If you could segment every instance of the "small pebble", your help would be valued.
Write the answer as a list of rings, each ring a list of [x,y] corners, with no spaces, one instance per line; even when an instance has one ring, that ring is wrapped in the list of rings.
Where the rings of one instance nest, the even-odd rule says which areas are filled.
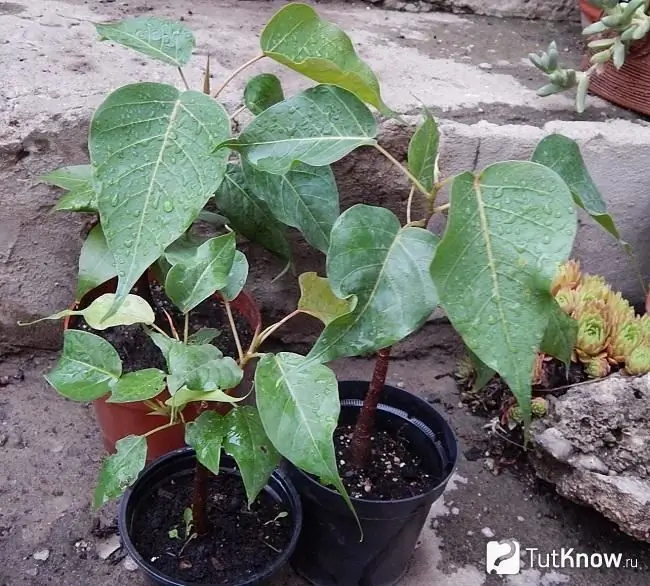
[[[493,67],[490,63],[484,62],[479,64],[479,68],[485,71],[489,71],[493,69]]]
[[[488,527],[485,527],[481,529],[481,533],[486,537],[489,538],[493,538],[495,535],[493,531]]]
[[[134,560],[129,556],[128,556],[124,559],[123,563],[123,567],[128,571],[136,571],[138,568]]]
[[[34,552],[32,556],[35,560],[41,561],[45,561],[49,558],[50,552],[48,549],[45,549]]]
[[[38,567],[36,567],[26,570],[26,574],[30,575],[28,576],[36,577],[38,574]]]
[[[519,522],[523,522],[525,520],[523,516],[517,516],[517,519]]]
[[[458,507],[452,507],[451,509],[451,513],[454,515],[459,515],[460,511]]]

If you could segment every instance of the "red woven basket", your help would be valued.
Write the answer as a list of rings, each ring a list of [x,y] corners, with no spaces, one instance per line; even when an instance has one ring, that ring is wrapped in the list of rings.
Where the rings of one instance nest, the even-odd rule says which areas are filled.
[[[633,44],[620,70],[616,69],[611,62],[607,63],[599,74],[592,76],[589,86],[589,91],[595,95],[613,104],[626,108],[643,115],[650,116],[650,34],[643,39]],[[581,12],[589,23],[597,21],[600,17],[601,11],[584,0],[579,0]],[[585,70],[589,65],[587,57],[582,65]]]

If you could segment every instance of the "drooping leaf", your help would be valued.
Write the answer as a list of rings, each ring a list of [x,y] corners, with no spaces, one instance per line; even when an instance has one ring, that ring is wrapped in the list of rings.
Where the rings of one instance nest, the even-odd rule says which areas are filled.
[[[117,22],[95,24],[96,29],[100,36],[100,40],[109,40],[117,43],[153,58],[178,67],[185,65],[189,60],[195,45],[194,35],[188,27],[179,21],[171,21],[148,16],[140,16],[127,19]]]
[[[418,329],[436,307],[438,298],[429,270],[437,246],[437,237],[425,229],[414,227],[401,228],[398,218],[387,209],[360,204],[350,208],[339,217],[332,230],[327,263],[328,280],[334,294],[342,299],[356,294],[357,302],[353,311],[329,322],[307,357],[324,363],[342,356],[353,356],[390,346]]]
[[[93,503],[94,508],[97,509],[112,499],[117,498],[131,485],[137,480],[139,474],[144,468],[146,463],[147,445],[146,437],[130,435],[117,441],[115,445],[116,453],[106,458],[101,467],[98,482],[94,492]]]
[[[300,469],[319,477],[324,485],[333,485],[352,508],[349,498],[338,473],[333,441],[333,434],[338,422],[340,407],[337,381],[334,372],[324,365],[313,362],[298,354],[283,352],[276,354],[267,354],[259,361],[255,374],[255,385],[258,410],[267,436],[278,451]]]
[[[255,196],[248,187],[240,167],[235,165],[229,165],[225,178],[215,195],[215,200],[220,210],[228,217],[231,227],[237,232],[249,239],[262,245],[268,250],[282,259],[288,261],[291,257],[291,251],[285,228],[281,223],[274,219],[266,203]]]
[[[425,108],[424,115],[425,117],[423,122],[417,129],[410,141],[408,149],[408,169],[428,192],[432,191],[435,184],[439,142],[440,136],[437,124],[429,112]]]
[[[108,281],[117,275],[112,253],[108,250],[101,226],[98,224],[90,230],[82,246],[79,259],[79,268],[77,284],[75,295],[77,300],[81,300],[85,294],[100,285]]]
[[[44,176],[39,177],[39,181],[65,189],[69,191],[61,197],[54,208],[57,211],[70,211],[93,212],[97,212],[97,196],[92,184],[92,169],[91,165],[79,165],[75,166],[69,166],[60,168]]]
[[[526,418],[530,413],[531,382],[535,358],[555,302],[550,293],[550,283],[558,264],[568,259],[577,228],[576,212],[568,188],[558,175],[546,167],[530,162],[505,162],[492,165],[477,176],[467,172],[457,176],[452,184],[450,214],[445,234],[438,247],[431,269],[442,307],[466,344],[486,366],[498,372],[516,396]]]
[[[326,166],[338,160],[359,146],[376,144],[377,124],[371,112],[361,101],[348,91],[331,85],[320,85],[308,89],[267,109],[257,116],[241,133],[238,138],[228,140],[217,146],[217,153],[226,146],[239,152],[247,158],[249,162],[261,170],[282,175],[287,173],[296,161],[315,166]]]
[[[546,166],[555,171],[566,183],[571,191],[575,203],[582,208],[605,230],[618,240],[620,240],[620,236],[613,220],[607,210],[606,204],[596,185],[588,172],[577,143],[568,137],[558,134],[553,134],[546,137],[539,142],[532,156],[532,161]]]
[[[329,166],[315,167],[299,163],[284,175],[278,175],[258,170],[244,160],[242,166],[246,182],[252,192],[257,198],[265,201],[275,218],[287,225],[299,229],[309,244],[326,254],[328,248],[331,229],[340,212],[338,191],[333,173]]]
[[[125,403],[149,400],[155,397],[161,393],[165,387],[165,378],[166,374],[161,370],[154,368],[149,368],[124,374],[111,386],[111,395],[107,401],[109,403]]]
[[[221,334],[220,330],[213,328],[201,328],[196,332],[188,337],[187,344],[208,344],[210,343]]]
[[[196,456],[198,461],[215,475],[218,475],[220,470],[220,459],[222,446],[227,430],[227,422],[223,416],[213,411],[204,411],[193,421],[186,424],[185,431],[185,443],[196,451]]]
[[[129,325],[140,323],[149,325],[153,323],[155,318],[153,310],[145,300],[138,296],[131,294],[127,295],[123,303],[116,312],[104,320],[107,311],[114,304],[115,294],[104,294],[99,297],[83,310],[64,310],[55,314],[23,324],[28,325],[46,320],[55,320],[74,315],[82,315],[90,327],[96,330],[102,330],[120,325]]]
[[[247,397],[235,397],[231,396],[220,389],[216,389],[211,391],[192,390],[185,386],[180,389],[171,397],[165,401],[165,405],[176,408],[180,410],[186,405],[191,402],[212,402],[235,403],[240,402]]]
[[[60,198],[54,208],[54,211],[64,211],[85,212],[94,213],[98,211],[97,194],[94,188],[89,184],[87,187],[73,190],[66,193]]]
[[[244,91],[244,102],[247,108],[256,116],[271,106],[284,100],[284,95],[280,81],[278,77],[272,74],[265,73],[255,76],[248,81]]]
[[[333,292],[327,278],[321,277],[314,272],[303,273],[299,277],[299,283],[301,294],[297,308],[301,312],[306,313],[315,317],[327,325],[337,318],[350,312],[353,310],[357,302],[356,296],[353,295],[345,299],[338,298]]]
[[[572,352],[575,346],[578,329],[578,322],[564,312],[556,301],[553,305],[540,347],[541,351],[565,363],[568,367],[571,361]]]
[[[165,282],[165,292],[173,303],[184,313],[189,312],[210,296],[227,285],[235,253],[235,235],[233,232],[210,239],[197,248],[196,252],[191,261],[175,264],[167,274]]]
[[[116,302],[111,311],[116,309],[142,273],[162,255],[163,251],[187,229],[221,182],[225,172],[227,151],[213,151],[213,145],[226,139],[230,132],[230,123],[226,112],[218,102],[200,92],[190,91],[181,92],[172,86],[153,83],[137,83],[122,87],[110,94],[94,114],[91,124],[89,143],[91,159],[95,167],[95,178],[99,186],[98,204],[101,221],[108,246],[114,257],[119,277]]]
[[[166,361],[168,360],[169,353],[172,347],[176,342],[175,340],[171,338],[154,331],[147,331],[149,336],[162,353]]]
[[[182,387],[195,370],[205,364],[223,357],[222,352],[214,346],[209,344],[196,344],[186,345],[180,342],[173,341],[167,356],[167,363],[170,376],[168,378],[168,389],[171,395],[174,395],[176,391]]]
[[[475,378],[471,391],[476,393],[483,389],[494,376],[496,374],[494,370],[485,365],[468,347],[467,352],[474,368]]]
[[[267,24],[261,36],[261,47],[265,55],[318,82],[332,84],[346,89],[384,113],[390,115],[390,110],[382,101],[378,79],[370,68],[357,54],[350,39],[344,31],[334,24],[321,19],[313,8],[305,4],[293,3],[279,10]]]
[[[219,291],[226,301],[232,301],[239,296],[245,285],[248,275],[249,266],[246,256],[241,251],[237,250],[235,253],[232,266],[226,286]]]
[[[118,354],[111,344],[95,334],[78,330],[65,330],[64,335],[64,343],[61,356],[56,366],[44,376],[48,383],[63,396],[71,400],[87,402],[95,400],[109,393],[111,389],[110,385],[118,379],[122,372],[122,364]]]
[[[265,431],[257,409],[251,406],[241,406],[231,410],[225,417],[227,433],[223,446],[225,452],[235,459],[242,477],[250,506],[267,483],[270,476],[280,463],[281,456],[270,441]]]
[[[199,247],[209,239],[203,238],[189,232],[185,232],[165,249],[164,254],[166,261],[172,265],[183,263],[192,263]]]

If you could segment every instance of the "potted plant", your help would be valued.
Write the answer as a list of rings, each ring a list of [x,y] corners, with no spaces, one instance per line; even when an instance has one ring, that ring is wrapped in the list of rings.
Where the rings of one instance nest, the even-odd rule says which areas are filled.
[[[242,65],[212,94],[217,97],[234,77],[264,58],[276,60],[318,84],[286,99],[279,78],[265,73],[249,79],[244,94],[244,106],[254,117],[237,136],[231,136],[230,122],[214,96],[157,83],[133,83],[113,91],[94,113],[89,139],[93,196],[117,278],[116,288],[76,311],[95,329],[139,323],[166,356],[166,366],[151,374],[121,373],[110,345],[93,333],[67,330],[62,358],[48,378],[54,387],[109,394],[111,402],[151,400],[165,383],[171,396],[163,402],[168,421],[159,430],[180,426],[198,461],[190,530],[164,506],[167,521],[145,529],[169,539],[201,533],[206,468],[218,473],[222,448],[236,460],[249,498],[265,485],[281,455],[292,464],[307,516],[294,566],[313,583],[335,584],[353,580],[375,586],[396,582],[403,573],[432,502],[442,493],[455,465],[458,449],[454,433],[437,410],[407,392],[385,385],[390,347],[419,329],[439,304],[478,361],[500,374],[512,388],[526,421],[530,416],[530,380],[538,349],[555,356],[565,351],[567,318],[549,291],[557,265],[568,259],[577,227],[576,203],[618,239],[618,233],[573,141],[557,134],[544,138],[529,161],[506,161],[442,180],[438,168],[439,128],[427,111],[411,140],[405,165],[378,143],[378,124],[368,105],[383,115],[396,117],[383,101],[377,77],[357,54],[346,34],[305,4],[289,4],[277,12],[261,34],[261,53]],[[327,277],[308,272],[299,276],[301,294],[294,310],[276,323],[256,329],[249,344],[242,344],[232,319],[228,322],[238,350],[236,358],[223,357],[218,339],[190,339],[191,311],[216,291],[226,300],[233,299],[248,277],[245,258],[236,248],[236,234],[261,241],[270,251],[291,262],[285,227],[297,228],[311,245],[326,254]],[[338,194],[330,165],[359,147],[376,149],[413,183],[402,221],[386,208],[357,204],[339,214]],[[146,436],[126,436],[103,464],[94,502],[101,504],[135,483],[120,507],[120,526],[129,540],[138,500],[195,458],[184,451],[160,459],[139,476],[146,462]],[[102,35],[179,67],[190,58],[192,36],[182,24],[138,17],[98,27]],[[326,326],[308,354],[264,352],[263,342],[300,312],[312,315]],[[166,294],[182,315],[183,328],[158,326],[151,305],[132,289],[152,264],[161,270]],[[337,382],[329,361],[379,352],[372,382]],[[198,245],[187,241],[186,230],[210,202],[225,220],[218,235]],[[231,410],[202,412],[193,423],[184,420],[183,405],[224,402]],[[434,214],[448,214],[447,226],[441,239],[426,228]],[[245,367],[254,367],[254,408],[242,383]],[[157,553],[135,558],[148,573],[156,571]],[[179,570],[184,555],[205,543],[194,537],[176,555]],[[391,470],[389,488],[375,480],[377,467]],[[90,344],[73,343],[81,336],[103,349],[90,356]],[[437,201],[445,185],[451,186],[449,203]],[[69,309],[53,317],[72,315]]]
[[[650,115],[650,42],[647,35],[650,30],[650,0],[632,0],[626,3],[615,0],[579,0],[584,28],[582,34],[589,39],[588,47],[591,53],[585,61],[584,72],[565,67],[560,63],[555,41],[550,44],[546,53],[528,55],[533,64],[547,75],[548,83],[538,90],[538,95],[545,97],[577,86],[576,106],[577,112],[583,112],[586,106],[587,90],[610,102],[645,115]]]

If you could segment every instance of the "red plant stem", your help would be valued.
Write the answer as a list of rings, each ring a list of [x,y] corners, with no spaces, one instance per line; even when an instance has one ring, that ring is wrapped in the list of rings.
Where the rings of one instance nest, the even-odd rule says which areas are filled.
[[[354,429],[350,445],[350,455],[353,466],[363,468],[367,465],[370,457],[372,445],[371,438],[374,431],[377,407],[385,384],[388,368],[391,346],[378,351],[377,358],[371,381]]]
[[[207,499],[207,487],[210,471],[197,461],[195,472],[193,485],[192,508],[192,518],[194,530],[199,537],[206,535],[208,531],[208,523],[206,507]]]

